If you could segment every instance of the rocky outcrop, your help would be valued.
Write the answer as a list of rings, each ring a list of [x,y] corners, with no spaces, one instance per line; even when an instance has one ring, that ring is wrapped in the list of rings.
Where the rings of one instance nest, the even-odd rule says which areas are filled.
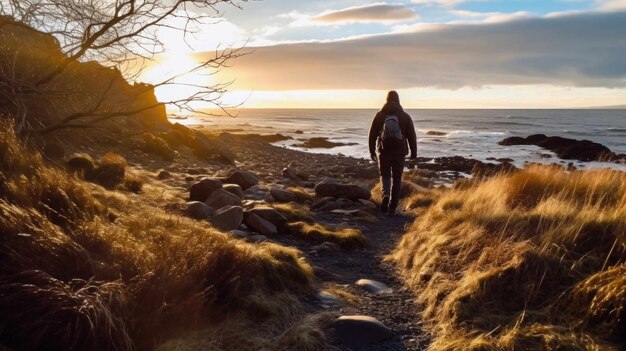
[[[576,160],[588,162],[591,161],[616,161],[619,157],[604,145],[587,140],[579,140],[555,136],[547,136],[543,134],[534,134],[525,138],[521,137],[508,137],[498,143],[501,145],[507,146],[518,145],[535,145],[553,151],[559,158],[564,159]]]
[[[315,192],[318,197],[323,197],[346,198],[355,201],[361,199],[368,200],[371,196],[371,191],[363,186],[352,184],[342,184],[327,178],[315,186]]]
[[[302,142],[298,144],[294,145],[294,147],[307,148],[332,148],[340,146],[356,145],[356,143],[351,143],[333,142],[329,140],[325,137],[313,137]]]
[[[123,115],[99,122],[100,126],[106,126],[121,131],[141,131],[162,129],[169,126],[164,105],[159,103],[154,95],[154,86],[143,84],[129,84],[118,69],[106,67],[94,61],[71,61],[63,71],[51,78],[49,82],[42,84],[32,93],[21,96],[21,101],[28,109],[29,124],[45,128],[59,122],[65,117],[77,113],[91,111],[113,113],[121,112],[126,113],[137,111],[129,116]],[[0,61],[0,70],[18,78],[19,82],[0,85],[0,95],[10,96],[12,89],[19,88],[10,84],[20,84],[24,86],[33,86],[56,69],[63,62],[67,59],[58,40],[53,36],[14,22],[10,17],[0,16],[0,41],[3,45],[0,49],[0,56],[12,58]],[[0,116],[16,115],[18,107],[11,104],[1,104],[0,109]]]

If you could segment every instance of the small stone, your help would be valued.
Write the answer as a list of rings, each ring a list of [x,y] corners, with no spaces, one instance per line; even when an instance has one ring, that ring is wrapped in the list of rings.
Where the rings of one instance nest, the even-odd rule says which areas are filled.
[[[185,211],[188,216],[192,218],[201,220],[210,218],[213,212],[209,206],[202,202],[196,201],[187,202]]]
[[[252,235],[248,237],[248,240],[252,242],[257,242],[255,243],[263,242],[268,240],[267,236],[263,235]]]
[[[353,184],[342,184],[328,178],[315,186],[315,192],[318,197],[329,197],[344,198],[352,200],[364,199],[369,200],[371,196],[370,190],[362,186]]]
[[[343,304],[343,300],[337,296],[331,293],[324,291],[319,291],[316,295],[316,297],[319,301],[325,305],[341,305]]]
[[[239,230],[232,230],[231,233],[234,237],[242,239],[248,238],[250,235],[250,233],[245,231]]]
[[[285,228],[288,221],[286,217],[281,213],[275,209],[271,207],[264,206],[260,206],[252,209],[247,212],[246,216],[250,214],[255,214],[267,220],[276,226],[279,230]]]
[[[311,210],[315,210],[321,208],[328,203],[333,200],[335,199],[331,197],[324,197],[311,205],[310,208]]]
[[[361,279],[356,282],[356,285],[360,287],[369,292],[380,294],[388,294],[393,292],[393,290],[383,283],[374,280],[368,279]]]
[[[329,242],[324,242],[324,243],[311,247],[311,250],[318,252],[335,252],[340,250],[340,248],[337,244]]]
[[[162,170],[158,173],[157,178],[162,180],[169,179],[171,178],[171,174],[170,172],[165,170]]]
[[[352,349],[356,349],[381,342],[391,337],[391,330],[379,321],[372,317],[366,316],[341,316],[331,323],[330,327],[331,331],[330,335],[331,339]]]

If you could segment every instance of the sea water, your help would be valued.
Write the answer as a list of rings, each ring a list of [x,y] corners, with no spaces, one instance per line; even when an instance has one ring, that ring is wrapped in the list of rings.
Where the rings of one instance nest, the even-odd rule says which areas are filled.
[[[502,146],[497,143],[507,137],[542,133],[547,135],[589,140],[603,144],[618,154],[626,153],[626,110],[554,110],[536,110],[416,109],[407,111],[413,119],[417,134],[418,157],[462,156],[486,161],[490,158],[511,158],[518,167],[527,162],[556,163],[568,163],[572,161],[560,160],[550,151],[534,146]],[[328,149],[298,149],[310,152],[340,154],[356,157],[369,158],[368,141],[368,129],[376,110],[355,109],[245,109],[240,111],[237,117],[208,117],[196,115],[183,121],[188,125],[202,125],[206,127],[237,133],[283,134],[295,139],[275,143],[279,145],[292,148],[303,139],[315,137],[326,137],[331,141],[352,144]],[[610,167],[626,171],[626,166],[607,163],[574,161],[579,168]],[[444,136],[428,135],[429,131],[444,132]]]

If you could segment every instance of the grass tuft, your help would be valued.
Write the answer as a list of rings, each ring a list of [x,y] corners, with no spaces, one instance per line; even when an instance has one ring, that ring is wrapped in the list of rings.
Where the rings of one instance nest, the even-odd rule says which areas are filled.
[[[331,242],[336,244],[345,249],[349,249],[363,247],[366,243],[366,239],[360,230],[352,228],[331,228],[319,223],[312,224],[304,222],[296,222],[292,223],[289,223],[289,227],[293,233],[316,242]]]
[[[421,209],[421,213],[388,259],[395,262],[424,309],[423,315],[434,335],[430,350],[510,350],[525,349],[616,350],[625,342],[623,333],[626,310],[626,174],[612,170],[565,171],[556,167],[532,166],[522,171],[497,176],[485,181],[466,183],[461,187],[409,200],[413,207],[431,202],[430,207]]]

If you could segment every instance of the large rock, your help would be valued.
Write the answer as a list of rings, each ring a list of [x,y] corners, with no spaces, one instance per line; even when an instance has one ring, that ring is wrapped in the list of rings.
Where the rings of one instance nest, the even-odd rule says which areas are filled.
[[[243,221],[243,217],[244,209],[239,206],[227,206],[217,210],[211,219],[211,222],[214,227],[223,231],[229,231],[237,229],[241,225]]]
[[[366,316],[341,316],[330,324],[330,338],[335,341],[352,349],[357,349],[384,341],[392,336],[391,330],[382,323],[374,318]]]
[[[601,144],[586,140],[579,140],[554,136],[547,136],[543,134],[534,134],[525,138],[519,137],[512,137],[506,138],[499,142],[500,145],[508,146],[515,145],[535,145],[553,151],[560,159],[573,159],[583,161],[612,161],[618,157],[609,148]]]
[[[196,219],[208,219],[212,216],[213,210],[209,206],[202,202],[196,201],[191,201],[186,204],[185,213],[190,217]]]
[[[264,207],[257,207],[247,211],[246,216],[253,214],[257,215],[273,224],[281,231],[285,229],[288,221],[286,217],[278,211],[272,207],[268,207],[262,206]]]
[[[260,179],[255,175],[249,172],[245,171],[238,170],[234,172],[224,180],[224,183],[236,184],[240,186],[244,191],[258,184]]]
[[[289,191],[277,188],[272,188],[271,190],[270,188],[270,193],[275,200],[279,202],[289,202],[297,200],[295,194]]]
[[[249,214],[244,220],[246,225],[253,230],[258,233],[265,236],[272,236],[277,234],[278,230],[276,226],[269,221],[256,214]]]
[[[359,199],[369,200],[371,196],[370,190],[362,186],[353,184],[342,184],[330,179],[326,179],[315,186],[315,192],[318,197],[325,197],[346,198],[355,201]]]
[[[215,179],[205,178],[194,184],[190,187],[189,191],[190,195],[189,197],[191,201],[200,201],[204,202],[218,189],[222,188],[222,184],[219,180]]]
[[[241,198],[244,196],[244,192],[240,185],[234,184],[224,184],[223,186],[224,190],[225,190]]]
[[[241,200],[242,199],[223,189],[218,189],[212,193],[210,197],[204,202],[213,209],[220,209],[226,206],[241,206]]]

